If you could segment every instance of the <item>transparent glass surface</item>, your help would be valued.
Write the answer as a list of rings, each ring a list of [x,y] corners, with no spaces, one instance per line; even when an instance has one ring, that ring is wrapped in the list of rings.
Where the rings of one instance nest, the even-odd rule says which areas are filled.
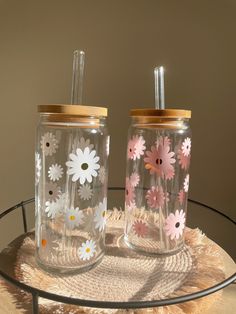
[[[86,285],[94,288],[81,291],[79,285],[76,297],[72,292],[65,294],[63,289],[56,293],[53,286],[47,286],[44,290],[47,296],[41,294],[42,287],[41,283],[36,286],[29,282],[25,288],[27,292],[38,293],[39,297],[48,298],[60,302],[79,305],[112,308],[131,308],[157,306],[170,304],[192,300],[197,297],[206,295],[215,291],[213,289],[221,289],[233,282],[236,278],[236,267],[235,263],[236,257],[235,246],[233,240],[236,235],[236,225],[231,221],[214,210],[200,204],[188,201],[188,214],[187,227],[200,229],[203,233],[207,235],[206,241],[210,244],[214,241],[214,245],[218,245],[219,253],[219,257],[222,261],[224,274],[223,278],[214,276],[211,281],[195,287],[192,295],[188,288],[179,290],[179,299],[173,301],[173,295],[168,295],[164,297],[157,296],[150,300],[146,291],[150,292],[154,284],[153,278],[158,281],[162,275],[162,267],[158,267],[160,257],[148,257],[148,261],[156,261],[156,265],[155,269],[145,270],[145,279],[139,289],[135,297],[127,301],[122,289],[117,291],[117,286],[124,286],[128,276],[130,276],[134,273],[135,285],[139,285],[141,281],[142,267],[149,264],[143,255],[136,254],[133,250],[127,249],[123,246],[116,249],[110,247],[112,230],[108,228],[106,234],[106,241],[107,249],[106,254],[107,258],[117,261],[124,252],[126,255],[125,264],[122,266],[117,262],[112,264],[108,267],[105,260],[95,268],[83,274]],[[15,280],[14,285],[24,281],[20,272],[16,268],[19,257],[19,250],[26,237],[32,234],[31,232],[27,233],[23,233],[22,205],[21,203],[12,208],[10,212],[0,216],[0,230],[1,246],[3,249],[0,254],[0,274],[9,280]],[[120,208],[124,201],[124,190],[111,190],[109,193],[109,208],[115,207]],[[33,200],[24,204],[27,225],[30,229],[34,223],[32,215],[34,211]],[[32,299],[22,298],[22,294],[16,295],[15,296],[19,305],[23,308],[28,309],[32,309]],[[128,274],[123,267],[128,263],[132,263],[135,257],[140,258],[136,262],[141,266],[136,268]],[[32,260],[34,252],[30,253],[22,265],[21,272],[25,270]],[[114,300],[109,299],[103,291],[113,291],[117,294]],[[95,293],[99,288],[104,297],[97,299]],[[100,274],[97,279],[92,278],[92,273],[97,270]],[[202,279],[208,278],[208,271],[201,272]],[[119,231],[121,236],[118,242],[121,243],[123,226],[121,224]],[[208,262],[199,265],[201,269],[209,266]],[[176,279],[184,275],[180,272],[175,272]],[[74,278],[66,275],[65,278],[69,283]],[[10,233],[13,229],[19,232]],[[106,281],[106,286],[102,285],[104,280]],[[86,298],[81,296],[86,292]],[[114,276],[117,280],[114,284]],[[17,220],[13,219],[17,215]],[[59,276],[60,280],[64,277]],[[189,275],[185,278],[188,280]],[[7,224],[8,228],[4,228]],[[149,290],[145,290],[148,286]]]
[[[37,131],[35,161],[35,194],[36,198],[35,221],[36,257],[39,264],[47,270],[58,272],[69,272],[86,270],[99,262],[104,254],[104,232],[107,203],[107,183],[108,167],[107,162],[109,150],[109,137],[107,133],[105,118],[88,118],[74,119],[67,117],[62,121],[50,118],[50,115],[42,114]]]
[[[191,154],[191,132],[189,126],[188,119],[172,120],[174,119],[163,118],[160,122],[152,123],[148,121],[145,123],[140,123],[133,119],[129,131],[128,138],[125,206],[126,214],[125,237],[127,244],[132,248],[154,254],[166,254],[175,252],[183,247],[183,236],[187,213],[187,203],[189,184],[189,169]]]

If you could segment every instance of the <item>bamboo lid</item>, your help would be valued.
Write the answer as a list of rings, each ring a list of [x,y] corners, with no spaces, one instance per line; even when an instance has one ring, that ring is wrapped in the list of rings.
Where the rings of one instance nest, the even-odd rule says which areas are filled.
[[[130,114],[130,116],[135,117],[142,117],[168,118],[191,118],[191,112],[190,110],[174,109],[159,109],[148,108],[144,109],[131,109]]]
[[[79,116],[86,117],[90,116],[97,117],[107,117],[107,108],[103,107],[87,106],[81,105],[61,104],[50,104],[48,105],[38,105],[38,112],[41,113],[52,114],[56,114],[62,116],[66,115],[67,116]]]

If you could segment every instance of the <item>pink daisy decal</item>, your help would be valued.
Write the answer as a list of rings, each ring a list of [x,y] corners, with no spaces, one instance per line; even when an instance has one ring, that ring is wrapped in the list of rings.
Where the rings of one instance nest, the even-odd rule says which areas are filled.
[[[128,159],[132,159],[136,158],[135,155],[135,151],[136,139],[135,141],[134,137],[128,141],[127,153]]]
[[[189,174],[187,174],[184,181],[184,191],[187,193],[189,189]]]
[[[125,202],[127,206],[131,206],[134,202],[134,188],[131,183],[129,178],[126,178],[126,183],[125,198]]]
[[[140,179],[140,176],[136,173],[132,173],[130,177],[130,182],[132,186],[132,187],[136,187],[139,183]]]
[[[146,148],[144,144],[145,144],[145,141],[142,136],[135,135],[135,136],[131,137],[133,138],[129,140],[128,144],[127,153],[128,159],[137,160],[135,159],[140,159],[143,154],[144,156],[144,152]]]
[[[183,205],[184,200],[185,196],[185,194],[183,190],[181,189],[178,194],[178,198],[180,205]]]
[[[191,140],[188,136],[183,142],[181,148],[184,156],[188,156],[190,155],[191,147]]]
[[[133,227],[135,234],[139,237],[144,237],[146,236],[148,232],[148,228],[146,224],[140,220],[138,220],[134,222]]]
[[[146,146],[144,145],[145,143],[145,141],[142,136],[135,136],[136,140],[135,150],[135,154],[137,159],[140,159],[143,154],[144,156],[144,150],[145,152]],[[135,158],[134,159],[135,161]]]
[[[149,170],[150,170],[150,174],[152,174],[156,173],[162,177],[162,178],[165,177],[167,179],[172,179],[174,176],[175,171],[173,165],[176,161],[174,157],[175,153],[170,151],[170,141],[167,136],[166,138],[160,137],[159,141],[156,142],[157,146],[153,146],[151,147],[151,151],[147,151],[146,153],[147,157],[144,158],[145,164],[146,162],[145,168]]]
[[[126,203],[126,208],[129,212],[133,212],[132,211],[136,206],[135,201],[132,202],[132,200],[129,205],[127,204]]]
[[[181,208],[180,213],[179,210],[176,210],[175,214],[171,213],[166,219],[165,221],[165,225],[164,229],[166,233],[167,236],[170,236],[170,239],[173,240],[174,238],[178,240],[183,234],[184,226],[185,228],[185,223],[186,219],[185,218],[185,214]]]
[[[156,187],[152,186],[150,190],[149,189],[146,195],[147,202],[150,207],[150,208],[155,209],[162,208],[165,202],[165,199],[167,200],[166,201],[169,201],[168,196],[168,195],[165,197],[165,195],[161,186],[160,187]]]
[[[156,142],[156,146],[158,147],[160,143],[163,143],[163,141],[166,146],[170,146],[171,144],[171,142],[170,137],[169,139],[166,135],[164,138],[162,136],[158,138]]]
[[[182,169],[187,170],[189,166],[190,162],[190,157],[191,157],[190,155],[186,156],[183,154],[182,150],[179,150],[178,155],[178,157],[179,163]]]

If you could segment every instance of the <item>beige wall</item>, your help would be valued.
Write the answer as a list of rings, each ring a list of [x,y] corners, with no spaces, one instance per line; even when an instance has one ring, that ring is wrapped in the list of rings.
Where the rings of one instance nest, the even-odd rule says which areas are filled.
[[[86,51],[86,73],[84,99],[86,103],[107,105],[109,109],[109,125],[111,136],[110,185],[124,185],[126,137],[129,120],[128,113],[130,108],[153,106],[153,68],[157,65],[164,65],[166,69],[166,99],[168,107],[192,109],[193,153],[191,172],[191,197],[221,209],[235,219],[235,177],[236,149],[235,145],[236,125],[235,87],[236,77],[236,50],[235,44],[236,16],[236,2],[228,0],[180,1],[137,0],[65,1],[0,0],[0,140],[1,146],[0,169],[0,209],[5,208],[34,194],[34,131],[37,118],[35,104],[42,103],[69,102],[70,98],[72,52],[76,47]],[[220,224],[217,229],[223,233],[228,230],[221,230]]]

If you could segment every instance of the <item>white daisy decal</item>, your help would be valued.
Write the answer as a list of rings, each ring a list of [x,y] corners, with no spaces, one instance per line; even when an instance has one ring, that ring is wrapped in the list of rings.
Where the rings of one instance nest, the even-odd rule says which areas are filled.
[[[42,168],[40,154],[36,152],[35,155],[35,183],[37,184],[39,183],[39,179],[41,174],[41,170]]]
[[[46,208],[45,206],[45,212],[46,212],[48,217],[54,219],[56,215],[59,211],[58,209],[58,205],[57,202],[53,201],[49,202],[51,201],[47,201],[45,204]]]
[[[99,229],[100,232],[104,230],[106,222],[106,218],[107,202],[107,198],[104,198],[102,203],[101,201],[98,206],[96,208],[94,220],[95,224],[95,228],[98,229]]]
[[[55,183],[50,182],[45,184],[45,196],[47,201],[52,201],[56,202],[60,197],[61,193],[60,187]]]
[[[91,152],[94,147],[94,145],[90,143],[90,139],[86,139],[86,141],[84,137],[81,137],[81,138],[77,140],[78,139],[75,139],[72,145],[73,152],[74,150],[75,152],[77,148],[80,148],[83,152],[86,147],[88,147]]]
[[[106,177],[106,171],[104,166],[101,166],[98,173],[98,176],[101,183],[104,184]]]
[[[58,212],[63,212],[65,208],[65,193],[62,193],[57,201],[56,200],[58,207]]]
[[[65,192],[58,197],[60,198],[55,201],[47,201],[45,204],[45,212],[46,212],[48,217],[54,219],[57,214],[63,212],[63,211],[65,207]]]
[[[48,176],[52,181],[57,181],[62,177],[63,173],[63,169],[60,164],[59,166],[56,162],[56,164],[53,164],[49,167]]]
[[[79,179],[80,184],[84,184],[86,180],[90,183],[92,182],[92,177],[97,177],[97,171],[100,167],[99,163],[98,162],[100,158],[96,155],[96,151],[94,150],[93,149],[90,153],[89,147],[86,147],[83,152],[79,147],[76,151],[76,154],[71,153],[69,156],[71,160],[66,162],[67,167],[69,168],[67,172],[68,172],[69,175],[73,175],[72,177],[72,181],[75,182]]]
[[[80,187],[78,190],[79,195],[82,200],[87,200],[91,199],[91,198],[93,194],[93,192],[89,184],[85,184],[81,186]]]
[[[52,256],[58,248],[58,244],[56,241],[55,235],[54,237],[49,230],[47,232],[45,228],[42,228],[40,240],[39,246],[39,250],[40,254],[44,255],[48,257]]]
[[[96,252],[96,243],[92,240],[87,240],[86,242],[82,243],[82,245],[78,250],[78,254],[81,260],[85,261],[88,260],[94,256]]]
[[[67,228],[72,229],[79,226],[79,225],[83,224],[84,220],[83,222],[84,215],[82,211],[77,207],[74,209],[73,207],[67,211],[65,215],[65,220]]]
[[[183,142],[181,148],[182,148],[182,152],[184,156],[188,156],[190,155],[191,147],[191,140],[188,136]]]
[[[52,156],[56,151],[58,147],[58,141],[54,135],[52,133],[48,132],[47,133],[43,135],[40,142],[41,144],[41,148],[45,155],[46,156]]]
[[[184,181],[184,191],[187,192],[188,192],[189,188],[189,174],[187,174]]]

